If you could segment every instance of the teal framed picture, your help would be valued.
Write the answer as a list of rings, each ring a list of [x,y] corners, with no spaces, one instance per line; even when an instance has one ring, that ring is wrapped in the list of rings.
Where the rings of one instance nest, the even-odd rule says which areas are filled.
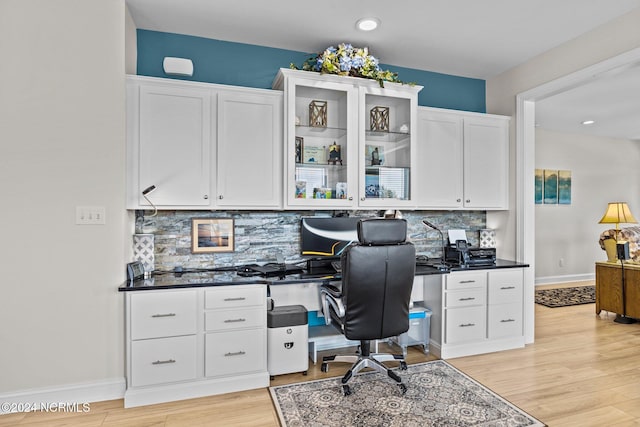
[[[558,204],[558,177],[557,170],[552,170],[544,169],[544,191],[543,198],[544,204]]]
[[[571,184],[572,182],[571,171],[567,170],[559,170],[557,175],[558,177],[558,188],[557,192],[558,198],[558,204],[571,204]]]

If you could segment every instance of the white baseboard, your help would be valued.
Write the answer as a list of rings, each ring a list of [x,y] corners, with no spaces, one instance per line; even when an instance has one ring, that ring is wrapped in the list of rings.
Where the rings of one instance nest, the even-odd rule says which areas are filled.
[[[539,285],[557,283],[575,282],[586,281],[591,281],[595,280],[595,273],[591,273],[587,274],[567,275],[559,276],[535,277],[535,285]]]
[[[0,394],[0,402],[3,402],[3,406],[0,410],[0,414],[12,412],[18,412],[22,405],[56,404],[65,403],[86,403],[118,399],[123,399],[126,387],[126,383],[125,378],[115,378],[113,379],[105,380],[88,383],[72,384],[28,390],[10,393]]]

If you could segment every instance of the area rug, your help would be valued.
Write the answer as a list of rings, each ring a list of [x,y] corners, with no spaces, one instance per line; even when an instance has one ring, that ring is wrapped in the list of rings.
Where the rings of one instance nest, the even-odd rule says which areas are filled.
[[[561,288],[554,289],[536,290],[535,293],[535,302],[538,304],[553,308],[558,307],[595,303],[595,286],[591,285],[584,286]]]
[[[339,377],[280,386],[269,388],[279,416],[281,425],[285,427],[341,426],[394,426],[402,427],[415,426],[497,426],[501,427],[522,426],[545,426],[541,422],[521,410],[444,361],[438,360],[409,366],[407,371],[398,371],[408,389],[404,396],[393,380],[376,372],[369,372],[357,375],[350,382],[352,394],[344,397]]]

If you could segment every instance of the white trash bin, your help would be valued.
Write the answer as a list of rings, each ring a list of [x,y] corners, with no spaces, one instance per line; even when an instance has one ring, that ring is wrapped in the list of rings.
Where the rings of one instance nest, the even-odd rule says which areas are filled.
[[[306,308],[302,305],[279,306],[267,312],[267,324],[268,370],[271,377],[283,374],[301,372],[306,376],[308,369],[308,321]]]

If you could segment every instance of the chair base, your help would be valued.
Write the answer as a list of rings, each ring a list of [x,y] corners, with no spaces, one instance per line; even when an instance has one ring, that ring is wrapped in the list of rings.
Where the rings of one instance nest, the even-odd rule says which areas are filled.
[[[344,396],[350,395],[351,391],[347,383],[355,375],[363,369],[367,368],[371,368],[378,372],[385,374],[396,382],[403,395],[407,389],[406,385],[402,383],[402,379],[392,370],[382,363],[391,361],[400,362],[400,370],[407,370],[407,365],[404,356],[401,354],[375,353],[371,354],[367,351],[361,351],[358,355],[335,355],[323,357],[323,361],[321,367],[321,372],[328,372],[328,363],[351,363],[352,365],[341,380]],[[360,348],[365,347],[361,344]]]

